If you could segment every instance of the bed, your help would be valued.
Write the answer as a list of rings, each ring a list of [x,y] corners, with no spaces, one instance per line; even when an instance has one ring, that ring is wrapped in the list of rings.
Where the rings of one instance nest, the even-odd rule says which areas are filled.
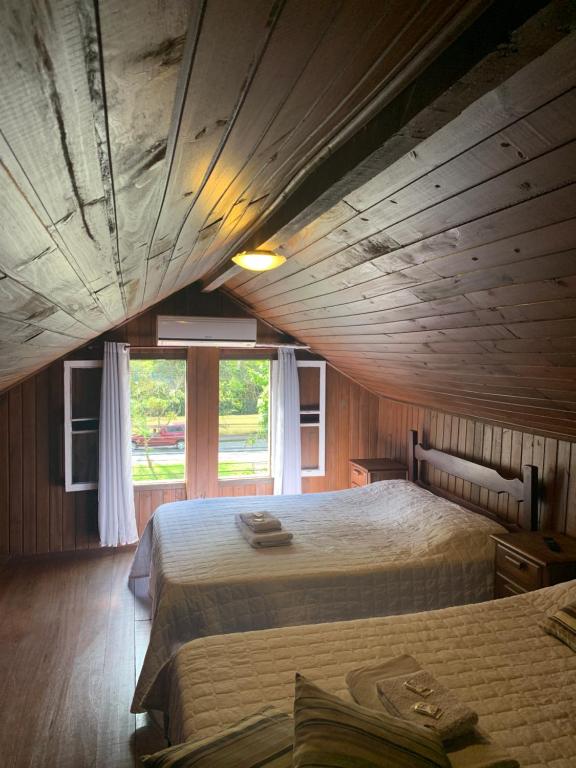
[[[184,646],[174,657],[162,681],[171,743],[209,736],[269,704],[289,712],[293,703],[294,675],[297,670],[323,688],[350,700],[344,679],[347,671],[405,653],[410,654],[479,714],[479,727],[524,768],[573,768],[576,764],[576,653],[538,626],[545,615],[576,599],[576,581],[509,598],[417,614],[294,627],[197,639]]]
[[[136,713],[159,706],[151,694],[156,678],[180,645],[197,637],[302,624],[405,613],[485,600],[492,596],[494,547],[489,535],[505,530],[498,522],[438,496],[419,486],[415,474],[422,475],[422,462],[450,466],[452,472],[501,490],[524,500],[524,516],[527,526],[532,525],[533,477],[529,471],[524,480],[503,478],[494,471],[436,451],[423,449],[414,438],[409,470],[413,481],[392,480],[343,491],[298,496],[226,498],[178,502],[160,506],[148,524],[137,550],[131,576],[149,576],[153,604],[151,635],[131,709]],[[291,547],[262,550],[251,549],[237,532],[233,516],[240,511],[272,510],[295,536]]]

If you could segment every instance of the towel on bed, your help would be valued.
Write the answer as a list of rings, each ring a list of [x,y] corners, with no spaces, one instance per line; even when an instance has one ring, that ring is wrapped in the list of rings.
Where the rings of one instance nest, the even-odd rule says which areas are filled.
[[[291,544],[293,535],[287,531],[282,530],[278,531],[262,532],[256,532],[242,522],[239,516],[236,516],[236,524],[242,535],[253,548],[264,548],[286,546]]]
[[[243,523],[256,532],[265,532],[281,530],[282,524],[278,518],[270,513],[263,511],[265,512],[247,513],[240,513],[238,516]]]
[[[422,670],[418,662],[411,656],[405,654],[380,663],[353,669],[346,675],[346,684],[353,699],[359,704],[367,708],[379,710],[385,708],[378,691],[377,684],[387,679],[412,679]],[[467,733],[456,739],[452,738],[446,746],[449,758],[453,768],[518,768],[518,762],[507,755],[495,744],[491,743],[489,736],[475,725]],[[420,723],[429,718],[417,714]],[[421,697],[414,700],[428,701],[429,697]]]
[[[457,738],[471,731],[478,722],[478,715],[441,684],[427,671],[421,670],[415,673],[380,679],[376,683],[380,700],[389,714],[432,728],[444,742]],[[439,709],[440,715],[437,719],[421,714],[414,710],[414,706],[421,702]],[[415,692],[406,687],[407,682],[415,688],[421,687],[431,692],[427,695]]]

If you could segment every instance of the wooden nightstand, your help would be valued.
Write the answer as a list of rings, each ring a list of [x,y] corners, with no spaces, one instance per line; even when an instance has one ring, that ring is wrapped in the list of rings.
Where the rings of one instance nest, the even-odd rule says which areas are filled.
[[[350,481],[351,487],[355,487],[364,486],[381,480],[398,479],[407,479],[407,466],[390,459],[380,458],[376,459],[350,459]]]
[[[545,531],[533,532],[526,531],[490,536],[496,543],[495,572],[495,599],[523,593],[576,578],[576,539],[558,533]],[[544,540],[545,537],[552,537],[560,547],[559,553],[549,549]]]

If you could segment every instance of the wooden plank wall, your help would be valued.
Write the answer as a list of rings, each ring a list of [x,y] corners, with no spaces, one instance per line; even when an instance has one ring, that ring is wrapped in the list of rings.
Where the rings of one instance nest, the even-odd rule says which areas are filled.
[[[538,465],[541,478],[540,515],[545,525],[576,536],[576,443],[505,428],[489,423],[378,398],[328,366],[327,371],[327,452],[325,477],[304,478],[304,492],[315,492],[348,487],[348,459],[381,456],[404,460],[408,428],[417,428],[427,444],[505,470],[518,471],[524,462]],[[97,547],[97,495],[96,491],[65,493],[63,485],[62,450],[63,401],[62,397],[63,363],[58,362],[0,397],[0,554],[37,553]],[[508,520],[515,521],[518,509],[514,503],[442,473],[436,473],[435,482],[459,495],[505,513]],[[140,486],[135,493],[138,525],[141,531],[154,509],[161,503],[187,498],[184,484],[170,484],[162,487]],[[215,493],[221,496],[271,494],[270,481],[219,481]]]
[[[540,480],[539,507],[541,526],[576,536],[576,443],[503,427],[498,425],[435,410],[380,398],[378,421],[378,455],[403,460],[406,455],[408,429],[418,429],[421,441],[429,447],[441,449],[495,468],[505,472],[518,473],[525,463],[538,466]],[[504,494],[499,496],[447,474],[433,471],[429,479],[438,486],[499,513],[512,523],[517,521],[518,505]]]
[[[31,554],[98,547],[97,520],[97,491],[65,493],[63,477],[63,363],[60,361],[0,396],[0,554]],[[309,492],[348,487],[348,459],[376,455],[378,434],[378,399],[331,368],[327,370],[327,438],[326,477],[304,479],[304,491]],[[135,493],[138,528],[141,532],[154,509],[161,504],[187,498],[184,482],[156,486],[146,485],[137,487]],[[219,481],[214,494],[222,496],[265,494],[273,492],[270,481],[240,481]],[[206,452],[206,429],[199,429],[195,446],[188,440],[190,456],[204,456]],[[207,480],[206,466],[193,476],[202,475],[204,484],[190,488],[190,495],[207,495],[208,485],[214,488],[215,478]],[[202,398],[197,398],[197,412],[207,418],[207,410],[202,411]]]

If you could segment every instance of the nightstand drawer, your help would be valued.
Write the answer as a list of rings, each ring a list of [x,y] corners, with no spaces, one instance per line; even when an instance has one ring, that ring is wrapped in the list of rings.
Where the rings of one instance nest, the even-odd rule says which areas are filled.
[[[497,543],[496,556],[496,568],[497,574],[505,577],[520,586],[528,590],[536,589],[540,587],[542,583],[542,568],[515,551],[509,549]]]
[[[353,465],[350,468],[350,481],[351,485],[356,487],[361,486],[367,485],[369,481],[369,475],[367,470],[364,470]]]
[[[496,599],[508,597],[520,594],[524,594],[526,590],[510,581],[499,574],[496,574],[495,578],[494,595]]]

